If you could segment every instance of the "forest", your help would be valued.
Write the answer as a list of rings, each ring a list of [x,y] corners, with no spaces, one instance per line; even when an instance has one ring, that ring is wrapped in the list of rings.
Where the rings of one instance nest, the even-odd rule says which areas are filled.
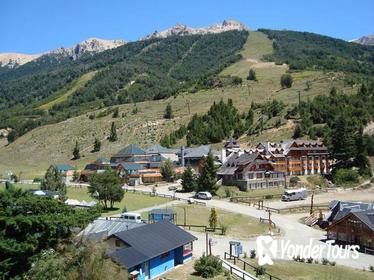
[[[290,69],[315,69],[358,73],[368,75],[374,75],[374,46],[368,46],[352,43],[346,41],[312,33],[291,31],[280,31],[265,29],[258,30],[266,34],[273,42],[273,53],[264,57],[265,60],[274,61],[279,64],[285,63],[290,65]]]

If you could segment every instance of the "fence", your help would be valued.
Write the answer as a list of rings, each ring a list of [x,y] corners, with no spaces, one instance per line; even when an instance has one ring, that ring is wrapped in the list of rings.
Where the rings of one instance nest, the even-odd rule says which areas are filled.
[[[236,277],[241,279],[244,280],[256,280],[258,279],[243,270],[239,269],[235,266],[230,263],[230,262],[223,260],[223,264],[222,266],[228,270],[230,270],[229,271],[231,275],[235,275]]]
[[[224,260],[233,260],[235,266],[238,263],[242,263],[243,265],[243,269],[245,272],[247,268],[253,269],[254,272],[257,278],[259,275],[263,276],[268,277],[269,280],[281,280],[280,278],[273,275],[265,271],[260,267],[258,267],[242,259],[241,258],[226,252],[224,252]]]
[[[185,228],[189,228],[187,229],[191,230],[191,228],[203,228],[205,232],[210,232],[221,231],[221,233],[219,234],[224,235],[225,233],[225,229],[221,227],[214,227],[216,228],[205,226],[206,225],[201,225],[183,224],[177,224],[175,225]]]
[[[178,197],[174,195],[164,194],[151,191],[147,191],[135,189],[133,189],[128,188],[124,190],[127,192],[140,193],[145,195],[162,197],[165,198],[169,198],[173,200],[184,201],[184,202],[194,204],[206,206],[206,203],[204,202],[198,201],[194,199],[190,199]]]

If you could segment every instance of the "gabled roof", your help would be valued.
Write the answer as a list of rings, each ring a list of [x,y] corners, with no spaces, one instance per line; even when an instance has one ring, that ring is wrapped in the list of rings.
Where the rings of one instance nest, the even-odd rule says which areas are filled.
[[[234,153],[228,157],[228,158],[225,162],[220,168],[217,172],[217,174],[222,175],[233,175],[237,170],[240,166],[247,165],[255,161],[258,157],[262,160],[262,156],[259,154],[255,152],[256,153],[244,153],[239,155],[238,153]]]
[[[144,169],[145,166],[142,164],[134,163],[130,163],[124,162],[120,164],[125,170],[139,170]]]
[[[225,142],[224,147],[227,148],[240,148],[240,145],[236,139],[232,137],[231,137]]]
[[[338,224],[344,220],[344,218],[345,218],[350,215],[356,216],[356,217],[370,228],[370,230],[374,231],[374,210],[368,210],[364,211],[351,211],[349,212],[345,215],[338,219],[331,225],[328,227],[330,228],[335,225]]]
[[[73,166],[68,164],[56,164],[55,167],[59,172],[69,171],[71,170],[75,170],[77,169]]]
[[[166,148],[162,146],[159,144],[154,144],[146,149],[146,153],[149,154],[164,154],[173,153],[177,153],[181,150],[178,149]]]
[[[185,154],[184,158],[186,159],[189,158],[201,158],[208,155],[211,148],[210,145],[203,145],[198,147],[192,148],[188,148],[185,150]]]
[[[98,158],[95,162],[94,160],[94,164],[99,164],[103,165],[105,164],[110,165],[110,160],[108,158],[102,157],[100,158]]]
[[[129,246],[129,247],[117,250],[109,255],[111,257],[116,261],[127,268],[131,268],[139,264],[191,242],[198,239],[196,237],[168,221],[161,221],[156,223],[144,226],[130,230],[113,234],[113,236],[119,239]]]
[[[129,145],[115,154],[113,157],[123,157],[135,155],[145,155],[146,153],[145,151],[140,148],[136,145],[135,144],[131,144]]]

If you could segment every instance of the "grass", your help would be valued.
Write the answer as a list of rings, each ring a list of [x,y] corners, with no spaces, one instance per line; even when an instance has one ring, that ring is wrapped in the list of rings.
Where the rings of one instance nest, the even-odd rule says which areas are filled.
[[[247,112],[252,101],[257,102],[263,102],[274,99],[281,100],[289,105],[296,104],[298,100],[296,90],[301,89],[301,99],[305,101],[320,94],[327,94],[332,86],[345,92],[356,92],[356,88],[345,86],[342,75],[317,71],[296,72],[292,88],[280,90],[280,76],[286,71],[284,67],[270,67],[256,68],[258,82],[244,80],[242,86],[229,86],[222,88],[203,90],[193,94],[183,93],[169,99],[141,102],[136,105],[139,110],[138,114],[131,114],[135,104],[126,104],[118,106],[120,118],[113,119],[110,115],[101,118],[89,119],[90,114],[97,114],[105,109],[98,110],[55,124],[47,125],[34,129],[7,146],[0,146],[0,176],[10,169],[22,179],[31,179],[42,176],[51,164],[65,163],[75,165],[79,170],[99,157],[109,157],[127,144],[132,143],[145,147],[159,141],[162,136],[176,129],[182,124],[186,124],[195,113],[200,114],[205,113],[214,101],[232,99],[235,106],[242,112]],[[221,74],[225,76],[229,74],[243,76],[247,75],[249,65],[247,59],[257,59],[271,50],[271,43],[264,34],[252,31],[242,52],[243,59],[225,69]],[[290,138],[293,133],[293,124],[289,123],[278,129],[266,129],[262,134],[244,137],[239,140],[245,145],[253,145],[257,142],[263,140],[277,141],[281,139]],[[112,121],[116,122],[118,138],[117,142],[109,142],[107,139]],[[81,160],[71,161],[75,140],[79,143],[81,151]],[[165,120],[163,116],[165,108],[169,102],[172,106],[175,118],[171,120]],[[101,152],[91,153],[93,143],[96,137],[102,140]],[[306,80],[311,80],[311,90],[304,91]],[[223,143],[218,143],[214,146],[221,148]],[[184,139],[177,144],[186,144]],[[190,114],[186,103],[190,104]]]
[[[338,265],[334,266],[318,264],[300,263],[300,262],[281,260],[275,260],[273,265],[265,265],[266,272],[278,277],[283,280],[349,280],[353,279],[358,280],[366,280],[373,279],[373,272],[367,272]],[[257,262],[252,259],[247,259],[247,261],[256,265],[257,267]],[[265,279],[269,279],[268,276],[258,276],[259,280]],[[250,273],[254,273],[254,271],[248,268],[247,271]],[[239,267],[243,268],[242,263]]]
[[[252,197],[265,196],[263,197],[274,195],[280,195],[284,193],[284,188],[282,187],[277,188],[259,189],[252,190],[246,191],[240,191],[237,187],[233,186],[221,186],[216,194],[220,197],[226,197],[226,190],[229,190],[231,194],[231,197],[239,196]]]
[[[63,102],[71,95],[79,89],[83,87],[88,81],[92,79],[92,78],[96,73],[98,71],[92,71],[83,75],[77,79],[73,81],[65,87],[63,89],[59,90],[53,94],[48,98],[48,102],[40,106],[39,108],[46,110],[50,109],[55,105],[59,104]]]
[[[114,204],[115,209],[110,210],[106,210],[103,214],[103,216],[108,216],[117,214],[121,213],[125,205],[128,211],[135,211],[144,208],[155,206],[171,201],[169,198],[156,197],[136,193],[132,193],[126,192],[124,198],[121,202]],[[95,200],[89,194],[86,187],[67,187],[67,197],[73,199],[89,201]],[[39,185],[35,184],[14,184],[15,186],[24,190],[35,189],[39,189]],[[0,184],[0,191],[4,190],[5,186],[4,184]]]
[[[268,231],[267,225],[260,223],[258,219],[253,218],[238,214],[216,209],[218,216],[218,223],[217,225],[219,228],[221,224],[228,227],[226,235],[232,236],[238,238],[247,238],[252,236],[256,236],[264,233]],[[186,210],[186,224],[197,225],[202,225],[209,226],[209,221],[210,213],[211,209],[203,206],[194,205],[180,206],[179,205],[171,207],[176,212],[177,216],[177,224],[184,224],[184,207]],[[197,230],[199,229],[193,228],[191,230]]]

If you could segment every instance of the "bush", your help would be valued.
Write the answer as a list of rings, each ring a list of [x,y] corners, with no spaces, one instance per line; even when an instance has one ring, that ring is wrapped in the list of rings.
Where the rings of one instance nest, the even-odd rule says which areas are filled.
[[[336,262],[334,261],[330,262],[329,262],[331,266],[335,266],[336,264]]]
[[[253,249],[251,250],[250,251],[250,258],[253,259],[256,257],[256,251],[257,250]]]
[[[280,84],[281,82],[281,87],[284,88],[288,88],[292,87],[293,79],[291,75],[289,74],[283,74],[281,77]]]
[[[333,182],[337,184],[343,184],[341,185],[352,183],[358,183],[359,181],[359,175],[357,171],[355,170],[349,169],[345,169],[341,168],[336,170],[335,171],[333,175]]]
[[[226,235],[227,231],[229,227],[229,226],[225,224],[221,224],[220,222],[220,226],[222,229],[222,234],[225,235]]]
[[[369,265],[369,270],[372,272],[374,272],[374,266],[372,264],[370,267]]]
[[[41,183],[42,181],[42,179],[37,177],[33,179],[33,183]]]
[[[308,259],[307,257],[307,261],[306,259],[307,263],[311,263],[309,264],[313,263],[313,259],[314,258],[310,257]]]
[[[264,268],[266,267],[261,266],[257,268],[256,269],[256,274],[259,275],[263,275],[264,274],[266,269]]]
[[[325,265],[329,264],[329,260],[325,258],[323,258],[321,263],[324,265]]]
[[[211,278],[218,275],[222,272],[223,268],[222,267],[222,261],[218,258],[214,256],[206,256],[204,255],[201,257],[195,262],[194,267],[195,270],[201,277],[206,278]]]
[[[297,185],[297,184],[300,180],[300,178],[296,176],[290,178],[290,182],[289,182],[291,187],[293,187]]]

